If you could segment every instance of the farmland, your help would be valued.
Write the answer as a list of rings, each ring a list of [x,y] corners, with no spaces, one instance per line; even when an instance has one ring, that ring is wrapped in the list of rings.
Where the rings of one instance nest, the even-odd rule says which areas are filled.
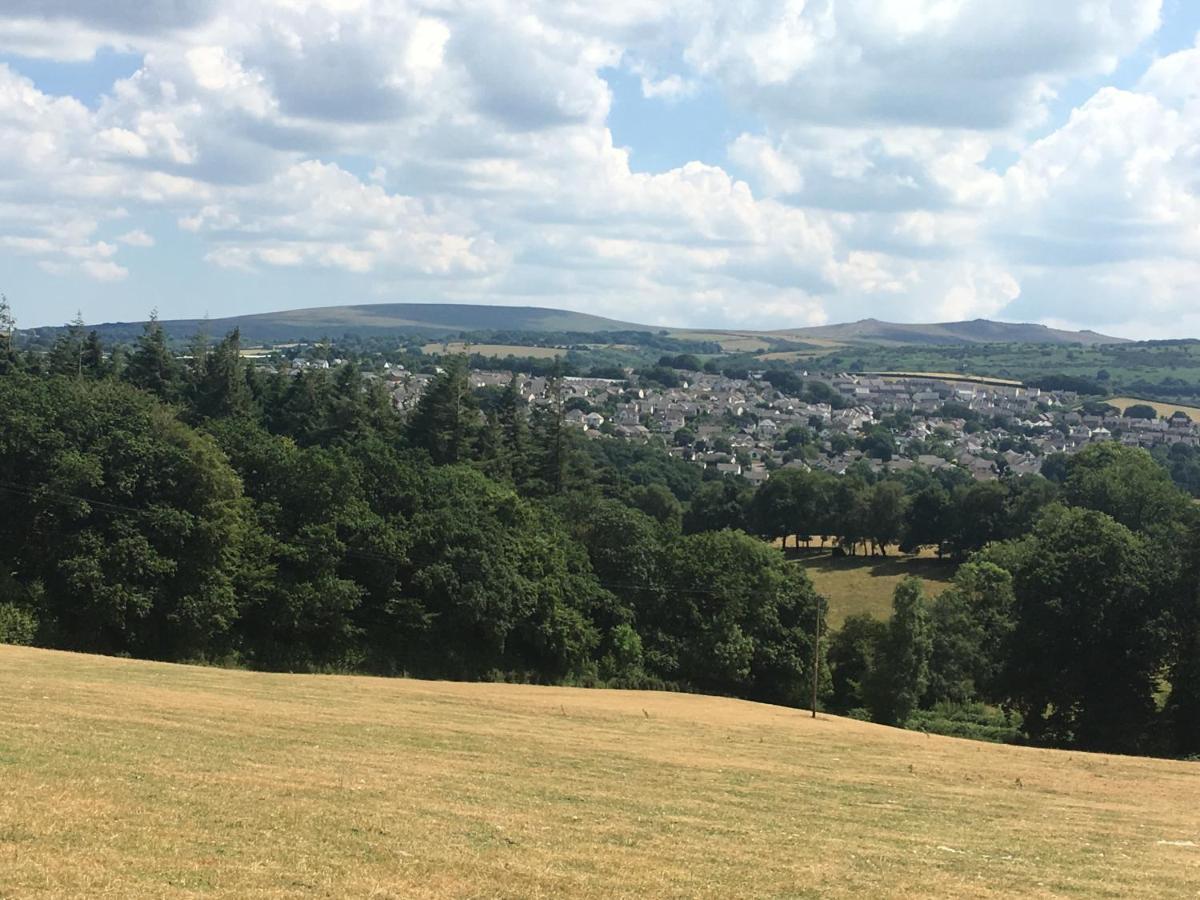
[[[1125,397],[1118,397],[1104,401],[1110,405],[1119,409],[1123,412],[1130,407],[1136,405],[1145,405],[1154,408],[1160,418],[1169,418],[1177,412],[1182,412],[1194,421],[1200,421],[1200,407],[1190,406]]]
[[[938,560],[928,555],[917,556],[895,555],[884,557],[835,557],[829,552],[822,551],[800,558],[814,586],[829,602],[828,625],[839,629],[847,617],[864,612],[884,621],[890,617],[893,592],[900,581],[907,576],[919,577],[924,581],[927,597],[935,597],[948,587],[955,571],[954,563]]]
[[[759,704],[693,695],[226,671],[0,647],[0,896],[412,897],[855,896],[1180,896],[1193,894],[1200,874],[1200,816],[1194,804],[1196,770],[1191,764],[970,743]]]
[[[567,350],[563,348],[530,346],[510,344],[469,344],[459,341],[431,342],[422,347],[422,352],[433,355],[471,353],[492,357],[503,358],[510,356],[522,358],[528,357],[550,359],[567,354]]]

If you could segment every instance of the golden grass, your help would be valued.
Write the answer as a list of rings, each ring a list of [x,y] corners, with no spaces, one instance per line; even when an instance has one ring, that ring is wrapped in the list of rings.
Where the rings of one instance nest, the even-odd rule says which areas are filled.
[[[722,351],[729,353],[755,352],[768,349],[772,346],[771,342],[758,334],[750,332],[704,331],[695,331],[687,329],[677,329],[668,331],[668,336],[681,340],[715,342],[720,344]]]
[[[559,897],[1145,897],[1195,896],[1200,880],[1200,775],[1195,764],[1036,750],[965,742],[741,701],[687,695],[226,671],[0,647],[0,895],[6,898]]]
[[[470,352],[481,355],[502,358],[509,356],[519,357],[550,358],[566,354],[566,349],[531,346],[475,343],[469,345]],[[447,353],[452,354],[461,354],[467,351],[468,345],[461,341],[448,342],[431,342],[422,347],[423,353],[435,355]]]
[[[781,548],[789,558],[804,566],[814,586],[829,602],[827,622],[831,628],[840,628],[848,616],[865,613],[883,621],[890,619],[894,590],[902,579],[911,575],[922,579],[926,595],[931,598],[939,596],[951,583],[958,566],[947,559],[938,559],[934,551],[926,548],[915,554],[903,554],[895,544],[888,547],[888,556],[833,556],[834,540],[817,537],[805,548],[793,547],[794,539],[772,541],[772,545]]]
[[[1196,407],[1125,397],[1107,399],[1103,402],[1120,409],[1122,413],[1132,405],[1145,405],[1154,408],[1160,418],[1169,418],[1177,411],[1181,411],[1194,421],[1200,421],[1200,408]]]

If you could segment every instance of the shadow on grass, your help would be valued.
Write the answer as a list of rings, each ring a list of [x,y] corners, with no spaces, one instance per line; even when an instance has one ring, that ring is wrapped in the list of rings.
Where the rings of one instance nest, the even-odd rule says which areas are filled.
[[[958,567],[952,560],[902,555],[874,556],[835,557],[828,551],[808,551],[800,550],[788,552],[789,558],[801,561],[810,572],[833,573],[855,571],[877,578],[900,578],[911,575],[930,581],[950,582]]]

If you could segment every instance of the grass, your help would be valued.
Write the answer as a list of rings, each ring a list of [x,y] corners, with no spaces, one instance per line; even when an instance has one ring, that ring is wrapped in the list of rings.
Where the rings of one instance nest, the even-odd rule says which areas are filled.
[[[1181,411],[1194,421],[1200,421],[1200,408],[1192,406],[1180,405],[1126,397],[1118,397],[1106,400],[1104,402],[1121,410],[1122,413],[1131,406],[1138,405],[1144,405],[1152,407],[1157,413],[1160,418],[1170,418],[1176,411]]]
[[[828,551],[818,550],[815,554],[799,556],[818,592],[829,600],[828,624],[832,628],[839,628],[848,616],[865,612],[884,621],[890,618],[893,592],[898,583],[905,577],[911,575],[922,578],[927,596],[935,597],[949,586],[956,570],[952,562],[936,559],[930,553],[918,556],[892,555],[885,557],[835,557]]]
[[[567,351],[561,348],[542,347],[534,346],[473,343],[468,345],[460,341],[432,342],[422,346],[423,353],[439,355],[444,353],[461,354],[467,351],[468,347],[471,353],[500,358],[511,356],[517,357],[548,358],[565,355]]]
[[[1194,897],[1200,878],[1200,818],[1195,764],[977,744],[741,701],[687,695],[226,671],[0,647],[0,897],[501,897],[1008,897]]]

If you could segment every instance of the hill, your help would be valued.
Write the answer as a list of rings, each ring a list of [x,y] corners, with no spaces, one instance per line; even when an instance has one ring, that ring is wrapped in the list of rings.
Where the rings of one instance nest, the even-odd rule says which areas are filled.
[[[1193,895],[1200,873],[1200,814],[1195,805],[1195,764],[978,744],[729,699],[658,693],[248,673],[1,647],[0,657],[0,896],[239,897],[360,896],[395,897],[501,897],[1090,896],[1160,897]]]
[[[651,331],[650,327],[631,324],[584,313],[536,307],[511,307],[467,304],[395,303],[338,306],[271,312],[207,320],[197,319],[164,320],[161,325],[172,338],[184,340],[202,330],[218,337],[237,327],[246,342],[275,342],[337,338],[349,333],[362,337],[399,334],[416,334],[432,338],[467,331],[509,330],[531,332],[576,332],[593,333],[634,330]],[[94,326],[107,342],[130,341],[141,333],[143,322],[128,323],[105,323]],[[35,329],[29,333],[43,332],[47,329]]]
[[[846,344],[911,345],[961,345],[986,343],[1113,344],[1123,341],[1089,331],[1067,332],[1030,324],[1010,324],[984,320],[924,325],[891,323],[870,319],[852,323],[771,331],[732,331],[679,328],[670,329],[624,322],[585,313],[538,307],[512,307],[477,304],[387,303],[326,307],[262,313],[207,320],[197,319],[163,320],[162,325],[171,337],[183,341],[202,331],[216,337],[238,327],[245,342],[281,342],[341,337],[350,334],[362,337],[410,334],[436,338],[467,332],[503,331],[536,333],[567,332],[585,334],[665,330],[673,337],[686,340],[719,342],[727,352],[750,352],[801,343],[818,352]],[[142,322],[118,322],[93,325],[107,343],[130,342],[142,332]],[[52,338],[59,328],[29,329],[21,333],[36,339]]]
[[[1125,339],[1103,335],[1093,331],[1064,331],[1037,324],[997,322],[983,319],[961,322],[922,324],[890,323],[871,318],[855,322],[789,330],[786,334],[802,339],[817,339],[847,343],[949,345],[985,343],[1022,343],[1091,345],[1124,343]]]

